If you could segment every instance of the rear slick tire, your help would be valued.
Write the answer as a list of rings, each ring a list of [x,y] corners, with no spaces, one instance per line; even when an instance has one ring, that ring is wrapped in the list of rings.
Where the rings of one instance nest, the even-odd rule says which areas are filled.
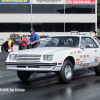
[[[64,83],[68,83],[66,84],[70,83],[71,79],[72,81],[73,73],[73,67],[72,63],[68,60],[66,60],[63,65],[60,72],[60,81]]]
[[[30,72],[24,71],[17,71],[17,76],[18,76],[20,80],[25,81],[27,81],[29,78],[31,74]]]

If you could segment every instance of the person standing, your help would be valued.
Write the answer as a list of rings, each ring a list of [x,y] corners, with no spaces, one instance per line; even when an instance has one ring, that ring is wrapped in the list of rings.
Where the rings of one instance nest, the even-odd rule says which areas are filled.
[[[4,43],[2,44],[1,49],[2,52],[8,52],[8,48],[9,49],[13,52],[13,43],[16,41],[14,39],[10,39],[8,40]]]
[[[37,34],[36,34],[34,29],[31,29],[30,31],[31,35],[30,40],[32,47],[33,48],[37,47],[39,44],[39,39]]]
[[[25,35],[23,35],[22,42],[22,48],[23,50],[27,49],[27,40]]]

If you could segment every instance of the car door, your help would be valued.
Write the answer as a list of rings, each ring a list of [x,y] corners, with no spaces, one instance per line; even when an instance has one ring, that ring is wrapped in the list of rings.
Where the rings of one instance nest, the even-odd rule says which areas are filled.
[[[99,56],[99,52],[100,48],[99,47],[94,40],[90,37],[81,37],[81,42],[80,46],[82,50],[82,55],[80,57],[83,64],[82,68],[83,67],[87,67],[88,65],[88,67],[91,66],[89,67],[95,66],[99,63],[95,60],[97,60]]]

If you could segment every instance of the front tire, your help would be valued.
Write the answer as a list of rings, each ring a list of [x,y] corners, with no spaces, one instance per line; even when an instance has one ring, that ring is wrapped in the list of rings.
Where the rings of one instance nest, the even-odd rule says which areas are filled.
[[[95,70],[96,75],[99,76],[100,76],[100,64],[94,68]]]
[[[24,71],[17,71],[17,76],[18,76],[20,80],[25,81],[27,81],[29,78],[31,74],[30,72]]]
[[[73,73],[73,67],[72,63],[68,60],[66,61],[65,61],[61,69],[60,74],[60,81],[64,82],[65,83],[70,83],[71,79],[72,81]]]

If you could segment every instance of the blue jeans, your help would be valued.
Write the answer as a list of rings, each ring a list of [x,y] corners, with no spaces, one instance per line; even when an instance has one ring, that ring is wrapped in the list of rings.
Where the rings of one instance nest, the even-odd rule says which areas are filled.
[[[24,50],[27,49],[27,46],[22,46],[23,51]]]

